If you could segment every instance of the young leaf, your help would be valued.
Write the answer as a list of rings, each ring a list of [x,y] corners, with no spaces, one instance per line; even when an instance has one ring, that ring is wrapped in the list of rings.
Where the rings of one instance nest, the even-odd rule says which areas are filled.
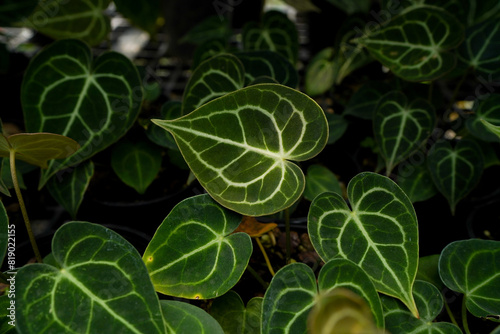
[[[492,123],[492,125],[500,126],[500,94],[494,92],[485,99],[477,100],[474,107],[475,113],[469,116],[465,123],[467,128],[473,136],[488,142],[500,142],[500,139],[490,127],[484,122]]]
[[[68,171],[69,175],[65,173],[59,177],[56,175],[49,180],[47,187],[52,197],[68,211],[73,219],[75,218],[91,179],[94,173],[94,165],[92,161],[88,161]]]
[[[44,49],[32,59],[25,73],[21,89],[21,99],[27,132],[48,132],[61,134],[72,138],[82,146],[76,154],[61,161],[51,162],[48,170],[43,172],[39,187],[43,186],[50,177],[58,171],[72,165],[82,162],[117,141],[132,126],[139,112],[142,101],[142,86],[136,66],[127,57],[115,52],[104,53],[92,63],[90,48],[79,40],[62,40],[53,43]]]
[[[365,270],[374,283],[378,291],[402,300],[414,316],[418,316],[411,292],[417,269],[418,261],[418,239],[417,220],[413,206],[406,195],[391,179],[375,173],[360,173],[350,181],[347,188],[348,198],[352,207],[352,211],[340,195],[333,193],[324,193],[315,198],[311,205],[308,217],[308,229],[312,244],[322,259],[326,261],[337,256],[351,260]]]
[[[436,120],[434,108],[429,102],[423,99],[417,99],[409,102],[407,98],[402,92],[394,91],[383,96],[376,108],[373,123],[374,132],[380,151],[386,162],[386,174],[389,176],[395,166],[415,152],[430,135],[434,127]]]
[[[308,166],[306,177],[306,185],[304,193],[304,198],[311,201],[318,195],[324,192],[333,192],[342,195],[342,190],[336,176],[327,168],[321,165],[315,165]]]
[[[201,184],[216,201],[228,208],[244,215],[253,216],[267,215],[284,210],[300,198],[304,188],[304,175],[298,166],[288,160],[301,161],[312,158],[324,148],[328,135],[327,123],[323,110],[307,95],[287,87],[275,84],[258,84],[233,92],[206,104],[189,114],[173,121],[153,120],[154,123],[164,128],[172,133],[187,163]]]
[[[24,25],[37,31],[54,39],[64,39],[69,38],[81,40],[93,46],[101,42],[109,33],[111,29],[110,24],[110,18],[104,13],[105,9],[109,6],[110,0],[74,0],[70,1],[62,0],[48,0],[44,1],[40,1],[38,6],[27,19],[22,21]]]
[[[164,326],[159,301],[145,267],[136,249],[118,234],[102,226],[83,222],[69,222],[62,225],[55,234],[52,243],[52,250],[54,257],[60,265],[61,269],[45,264],[30,264],[19,269],[16,276],[16,321],[19,332],[30,333],[52,332],[57,333],[105,333],[109,332],[132,333],[164,333]]]
[[[222,296],[215,299],[212,304],[210,309],[210,313],[219,323],[226,333],[253,334],[261,334],[261,316],[263,298],[257,297],[250,299],[245,307],[241,298],[235,291],[229,291]]]
[[[231,233],[238,227],[242,216],[221,207],[206,194],[188,198],[175,206],[159,227],[144,253],[143,258],[156,290],[167,295],[193,299],[208,299],[217,297],[225,293],[237,283],[246,268],[252,251],[251,237],[244,233]]]
[[[313,96],[321,95],[329,90],[335,84],[335,76],[337,68],[337,64],[334,62],[335,58],[335,49],[332,47],[327,47],[316,54],[307,65],[305,77],[305,91],[308,95]]]
[[[458,141],[454,148],[449,141],[441,140],[435,143],[431,148],[428,154],[427,162],[434,182],[438,190],[447,198],[452,213],[454,213],[457,203],[467,195],[474,187],[480,179],[483,169],[483,158],[480,149],[476,143],[470,140],[465,139]]]
[[[395,17],[386,24],[367,36],[360,37],[357,42],[367,47],[372,56],[394,72],[397,76],[410,81],[422,81],[433,80],[442,76],[454,68],[456,61],[456,56],[448,50],[456,47],[464,38],[464,27],[453,15],[440,8],[432,6],[428,7],[422,6],[406,11]]]
[[[161,300],[160,302],[163,315],[168,333],[211,334],[223,334],[224,332],[219,323],[205,311],[199,307],[183,302],[172,300]]]
[[[466,305],[468,310],[477,317],[491,318],[498,320],[500,313],[500,242],[491,240],[469,239],[471,240],[462,240],[453,242],[446,246],[442,252],[439,261],[439,273],[442,280],[446,286],[452,290],[462,293],[466,299]]]
[[[244,87],[244,69],[242,64],[236,56],[229,54],[221,54],[208,59],[200,64],[193,72],[185,88],[183,97],[182,112],[183,115],[188,114],[202,105],[216,98]]]

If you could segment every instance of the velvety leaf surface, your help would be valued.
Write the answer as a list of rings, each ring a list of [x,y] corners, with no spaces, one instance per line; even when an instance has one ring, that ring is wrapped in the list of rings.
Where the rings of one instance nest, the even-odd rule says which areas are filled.
[[[479,99],[474,106],[474,113],[467,118],[466,122],[466,126],[473,136],[487,142],[500,142],[500,138],[494,132],[490,131],[486,124],[482,121],[486,121],[496,126],[500,126],[500,94],[492,93],[485,99]]]
[[[457,142],[454,148],[449,141],[441,140],[435,143],[431,148],[428,154],[427,162],[434,182],[437,188],[448,200],[452,213],[454,213],[456,204],[468,194],[474,187],[480,179],[483,169],[483,158],[480,149],[476,143],[470,140],[464,139]]]
[[[154,34],[157,28],[156,21],[162,9],[160,0],[113,0],[116,6],[117,11],[126,18],[134,25],[140,28],[151,34]]]
[[[303,161],[311,158],[322,150],[326,143],[328,132],[326,120],[323,110],[307,95],[282,85],[272,84],[259,84],[242,89],[209,102],[188,115],[172,121],[154,120],[154,123],[164,128],[172,133],[187,163],[201,184],[215,200],[224,206],[245,215],[252,216],[266,215],[281,211],[290,206],[301,196],[304,188],[304,175],[298,166],[290,161]]]
[[[383,96],[376,108],[373,123],[374,132],[380,151],[386,162],[386,174],[389,176],[395,166],[408,157],[421,146],[424,141],[429,137],[434,127],[436,120],[434,108],[429,102],[423,99],[418,99],[411,101],[402,93],[398,91],[394,91]]]
[[[255,297],[249,300],[246,306],[246,308],[240,296],[235,291],[229,291],[222,296],[215,299],[212,304],[210,309],[210,313],[220,324],[226,334],[231,334],[235,333],[242,334],[261,334],[261,315],[263,299],[262,297]]]
[[[491,240],[469,239],[471,240],[462,240],[453,242],[446,246],[442,252],[439,262],[439,273],[442,280],[447,287],[465,295],[467,309],[474,315],[478,317],[490,317],[498,319],[500,315],[500,242]]]
[[[47,187],[52,197],[68,211],[72,217],[74,219],[83,200],[84,196],[94,172],[94,165],[92,161],[88,161],[79,165],[78,165],[60,176],[58,175],[51,178],[47,184]]]
[[[46,0],[40,2],[29,17],[22,22],[27,26],[36,30],[45,35],[57,40],[59,39],[72,38],[81,40],[93,46],[101,42],[110,33],[110,18],[104,13],[105,9],[109,6],[110,0]]]
[[[68,158],[79,149],[78,143],[72,139],[64,136],[51,133],[19,133],[7,137],[0,133],[0,157],[9,157],[11,151],[15,151],[15,158],[39,167],[44,168],[48,167],[47,160]]]
[[[21,21],[31,14],[32,11],[34,10],[38,3],[38,0],[3,0],[0,7],[0,26],[7,27],[17,22]]]
[[[413,203],[426,200],[433,197],[438,192],[435,186],[430,172],[426,163],[418,165],[412,165],[410,162],[406,163],[404,162],[399,165],[398,172],[397,183]]]
[[[453,15],[440,8],[433,6],[429,7],[419,7],[405,11],[367,36],[363,36],[357,41],[367,47],[373,57],[390,69],[398,76],[406,80],[415,81],[433,80],[452,70],[456,62],[455,55],[449,51],[460,43],[464,37],[464,27]]]
[[[143,258],[156,290],[164,294],[191,299],[208,299],[217,297],[225,293],[237,283],[247,266],[252,250],[251,238],[246,233],[232,233],[238,226],[241,220],[241,216],[222,207],[212,200],[209,195],[205,194],[188,198],[177,204],[159,227],[144,253]]]
[[[349,115],[368,120],[372,120],[378,103],[381,97],[392,90],[392,88],[389,84],[382,82],[369,81],[352,94],[342,115]]]
[[[79,40],[61,40],[46,47],[32,59],[25,73],[21,89],[21,99],[27,132],[47,132],[65,135],[77,141],[81,146],[80,150],[69,158],[49,164],[49,169],[41,176],[40,187],[57,171],[83,161],[117,141],[133,124],[139,112],[142,101],[142,87],[137,69],[131,61],[121,54],[114,52],[105,53],[92,62],[90,48]]]
[[[311,201],[318,195],[324,192],[333,192],[342,195],[342,190],[336,176],[327,168],[321,165],[314,164],[308,167],[306,177],[306,187],[304,191],[304,196],[307,200]]]
[[[204,310],[194,305],[184,302],[172,300],[161,300],[161,307],[166,326],[168,333],[189,334],[223,334],[224,332],[218,322]]]
[[[58,229],[52,241],[52,253],[62,269],[44,264],[32,264],[24,266],[16,273],[16,320],[19,333],[147,333],[165,333],[159,301],[145,267],[136,249],[118,234],[102,226],[83,222],[68,222]]]
[[[182,114],[184,115],[196,109],[202,105],[216,98],[244,87],[244,76],[245,70],[241,62],[236,56],[229,54],[221,54],[208,59],[200,64],[193,72],[185,88],[184,92],[182,108]]]
[[[392,180],[379,174],[366,172],[358,174],[349,182],[347,192],[352,211],[347,205],[343,198],[339,195],[334,193],[324,193],[315,198],[311,205],[308,217],[308,229],[312,244],[322,259],[326,261],[335,257],[340,257],[348,259],[359,265],[368,275],[372,280],[377,290],[385,294],[401,299],[416,317],[418,314],[411,294],[413,282],[416,274],[418,262],[418,240],[417,219],[412,204],[406,195]]]

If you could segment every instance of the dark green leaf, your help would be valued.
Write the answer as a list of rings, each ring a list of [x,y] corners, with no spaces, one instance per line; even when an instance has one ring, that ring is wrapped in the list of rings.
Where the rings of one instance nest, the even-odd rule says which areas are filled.
[[[474,106],[475,113],[469,116],[466,121],[466,126],[472,135],[484,141],[491,142],[500,142],[500,138],[489,130],[482,120],[484,120],[498,126],[500,125],[500,94],[493,93],[486,98],[477,100]]]
[[[328,122],[329,130],[329,136],[327,144],[333,144],[342,137],[348,128],[349,122],[341,115],[336,114],[326,113],[326,117]]]
[[[172,135],[161,128],[157,126],[150,122],[146,131],[146,135],[151,141],[160,146],[174,150],[179,150]],[[160,113],[161,119],[166,120],[172,120],[178,118],[182,116],[182,102],[178,101],[167,101],[162,105]]]
[[[184,35],[180,41],[182,43],[190,43],[194,44],[199,45],[213,39],[227,40],[232,33],[229,21],[225,18],[221,16],[217,15],[213,15],[208,17],[196,25]]]
[[[495,0],[465,0],[463,6],[467,15],[466,21],[468,26],[472,26],[487,20],[500,17],[500,3]]]
[[[481,119],[481,121],[488,131],[492,133],[498,137],[500,140],[500,125],[496,125],[484,119]]]
[[[202,334],[223,334],[224,332],[218,322],[205,311],[197,306],[183,302],[171,300],[161,300],[161,306],[167,329],[169,330],[169,333]]]
[[[192,65],[191,66],[192,69],[196,69],[200,63],[210,58],[220,54],[227,53],[227,41],[223,39],[212,39],[203,43],[196,48],[194,52]]]
[[[437,254],[428,256],[420,257],[416,279],[419,280],[428,282],[432,284],[437,287],[442,292],[445,287],[439,275],[438,265],[440,256],[441,255]]]
[[[263,299],[262,297],[255,297],[248,301],[246,308],[241,298],[235,291],[229,291],[222,296],[215,299],[212,304],[210,310],[210,314],[219,322],[225,333],[230,334],[236,333],[243,334],[261,334],[261,315]]]
[[[11,225],[9,228],[9,219],[5,208],[3,202],[0,201],[0,261],[3,263],[8,248],[8,244],[9,234],[15,237],[15,227],[13,230]],[[8,257],[15,258],[15,250],[14,252]]]
[[[0,3],[0,26],[5,27],[10,26],[21,21],[29,16],[33,11],[38,4],[38,0],[2,0]]]
[[[307,200],[311,201],[318,195],[324,192],[333,192],[342,195],[342,190],[336,176],[327,168],[321,165],[316,164],[308,167],[306,177],[306,187],[304,191],[304,196]]]
[[[397,182],[401,188],[408,196],[413,203],[426,200],[433,197],[438,192],[435,186],[430,172],[426,163],[412,164],[407,160],[399,165],[398,171]]]
[[[381,97],[393,89],[389,84],[382,82],[369,81],[352,94],[342,115],[349,115],[368,120],[372,120],[378,103]]]
[[[156,22],[159,16],[159,14],[162,8],[160,0],[114,0],[117,11],[126,18],[134,25],[152,35],[156,32],[157,28]]]
[[[345,12],[349,15],[360,12],[362,13],[366,13],[369,11],[371,4],[371,0],[327,0],[339,9],[344,11]]]

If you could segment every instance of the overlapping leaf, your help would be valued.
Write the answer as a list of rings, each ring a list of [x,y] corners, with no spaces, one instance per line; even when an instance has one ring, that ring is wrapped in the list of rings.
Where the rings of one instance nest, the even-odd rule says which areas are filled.
[[[200,183],[217,202],[244,215],[253,216],[267,215],[287,208],[299,199],[304,189],[304,175],[298,166],[288,160],[300,161],[307,160],[319,153],[325,145],[328,135],[327,123],[323,110],[311,99],[303,93],[278,84],[258,84],[233,92],[206,104],[189,114],[173,121],[154,120],[154,123],[164,128],[172,133],[186,161]]]
[[[327,168],[321,165],[316,164],[308,167],[306,177],[306,186],[303,197],[311,201],[318,195],[324,192],[334,192],[342,195],[342,190],[340,184],[335,175]]]
[[[107,52],[92,62],[90,48],[79,40],[62,40],[53,43],[43,50],[32,59],[26,71],[21,88],[21,99],[27,132],[48,132],[61,134],[72,138],[81,145],[80,150],[70,158],[51,162],[48,170],[44,172],[40,181],[40,188],[57,171],[85,160],[115,142],[131,127],[137,116],[142,102],[142,86],[136,67],[124,56],[115,52]]]
[[[2,6],[0,6],[0,26],[5,27],[9,26],[18,22],[30,15],[37,5],[39,0],[2,0]]]
[[[361,12],[362,13],[367,13],[370,8],[371,3],[370,0],[328,0],[328,1],[341,10],[345,11],[347,14],[351,15],[355,13]]]
[[[218,322],[204,310],[194,305],[185,302],[170,300],[161,300],[161,306],[166,326],[168,333],[205,334],[223,334],[224,332]]]
[[[134,0],[132,1],[128,0],[114,0],[118,12],[125,17],[130,20],[132,24],[144,30],[152,35],[156,32],[157,27],[156,22],[162,9],[160,0]]]
[[[445,196],[449,203],[452,213],[454,213],[457,203],[467,195],[472,190],[479,180],[482,174],[483,168],[483,158],[479,146],[471,140],[464,139],[460,140],[453,148],[449,141],[441,140],[435,143],[429,151],[427,161],[434,183],[441,194]]]
[[[245,233],[238,233],[230,234],[238,227],[242,216],[221,207],[206,194],[186,199],[177,205],[166,218],[156,232],[145,252],[143,258],[156,290],[164,294],[193,299],[207,299],[216,297],[224,294],[237,283],[247,266],[252,250],[251,238]]]
[[[378,104],[374,115],[373,124],[374,132],[380,151],[386,162],[386,174],[389,175],[395,166],[408,157],[412,153],[417,150],[430,135],[434,127],[436,118],[434,108],[429,102],[423,99],[417,99],[409,102],[406,95],[398,91],[393,91],[383,96]]]
[[[464,27],[453,15],[440,8],[433,6],[429,7],[423,6],[406,11],[396,16],[386,24],[367,36],[363,36],[358,39],[359,43],[367,47],[373,57],[389,68],[397,75],[405,80],[418,81],[433,80],[452,70],[456,62],[456,57],[449,50],[459,45],[464,37]]]
[[[308,217],[308,230],[314,247],[322,259],[326,261],[335,257],[340,257],[348,259],[359,265],[369,275],[378,291],[402,300],[414,315],[418,315],[411,292],[417,269],[418,259],[418,240],[417,219],[412,204],[404,192],[390,179],[381,175],[373,173],[361,173],[354,177],[349,183],[347,190],[352,211],[347,205],[343,198],[339,195],[334,193],[324,193],[315,198],[311,205]]]
[[[434,196],[438,192],[435,186],[430,172],[425,163],[419,165],[403,162],[398,169],[397,183],[413,203],[426,200]]]
[[[478,100],[475,105],[475,113],[466,120],[466,127],[474,136],[482,140],[492,142],[499,142],[500,138],[492,132],[488,130],[487,125],[483,123],[483,120],[491,123],[496,126],[500,126],[500,94],[494,93],[485,98],[487,99]]]
[[[33,264],[22,267],[16,274],[16,318],[17,328],[20,333],[39,333],[43,332],[64,333],[159,333],[164,333],[164,326],[159,301],[144,264],[136,249],[118,234],[102,226],[83,222],[67,222],[57,231],[52,242],[52,251],[55,259],[60,265],[60,269],[46,264]]]
[[[351,115],[363,119],[372,120],[378,103],[381,97],[391,91],[392,87],[388,84],[384,82],[369,81],[352,94],[342,115]]]
[[[240,296],[235,291],[230,291],[220,297],[215,299],[212,304],[210,309],[210,313],[219,323],[226,333],[253,334],[261,333],[261,316],[263,297],[253,297],[245,306]]]
[[[465,295],[467,309],[474,315],[478,317],[490,317],[498,321],[500,314],[500,242],[491,240],[470,239],[457,241],[450,243],[442,252],[439,261],[439,273],[442,280],[447,287]]]

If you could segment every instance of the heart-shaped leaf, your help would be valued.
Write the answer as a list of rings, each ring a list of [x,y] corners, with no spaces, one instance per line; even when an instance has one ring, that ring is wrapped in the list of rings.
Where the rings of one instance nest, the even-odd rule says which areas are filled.
[[[165,321],[166,329],[167,327],[169,333],[204,334],[204,333],[211,334],[223,334],[224,332],[219,323],[203,309],[185,302],[170,300],[161,300],[161,307]]]
[[[183,97],[182,112],[183,115],[188,114],[202,105],[216,98],[244,87],[244,75],[245,71],[243,65],[236,56],[229,54],[221,54],[208,59],[200,64],[193,72],[185,88]]]
[[[164,333],[164,326],[159,301],[144,264],[136,249],[118,234],[102,226],[83,222],[68,222],[58,229],[52,241],[52,252],[56,260],[60,265],[60,269],[46,264],[32,264],[24,266],[16,273],[16,320],[19,333],[39,333],[43,332],[64,333],[108,333],[112,332],[129,333]]]
[[[80,165],[79,165],[74,168],[69,170],[64,174],[55,176],[49,180],[47,187],[52,197],[68,211],[73,218],[75,218],[91,179],[94,173],[94,165],[92,161],[88,161]]]
[[[259,84],[244,88],[207,103],[193,112],[174,121],[153,120],[154,123],[164,128],[172,133],[187,163],[201,184],[216,201],[232,210],[248,216],[266,215],[281,211],[290,206],[301,197],[304,187],[304,175],[298,166],[287,160],[302,161],[312,158],[322,150],[328,137],[328,128],[323,110],[311,98],[300,92],[279,84]]]
[[[211,39],[206,41],[197,47],[194,52],[191,67],[194,71],[202,62],[212,57],[222,54],[227,53],[228,47],[228,43],[226,39],[219,38],[221,39]]]
[[[210,313],[219,323],[226,333],[253,334],[261,332],[261,315],[263,299],[262,297],[255,297],[249,300],[246,306],[246,308],[240,296],[235,291],[229,291],[222,296],[215,299],[212,304],[210,309]]]
[[[500,142],[500,138],[493,132],[491,130],[484,121],[491,123],[493,125],[500,126],[500,94],[493,93],[485,99],[477,100],[474,106],[474,114],[470,115],[466,122],[466,126],[473,136],[485,141],[492,142]]]
[[[402,300],[414,315],[418,316],[411,292],[417,269],[418,261],[418,239],[417,220],[413,206],[407,196],[391,179],[375,173],[360,173],[350,181],[347,188],[348,198],[352,207],[352,211],[340,195],[333,193],[324,193],[315,198],[311,205],[308,217],[308,229],[312,244],[322,259],[326,261],[335,257],[340,257],[348,259],[359,265],[369,275],[378,291]]]
[[[10,157],[11,152],[15,153],[15,158],[43,168],[48,168],[47,160],[58,159],[62,159],[72,155],[79,149],[78,143],[72,139],[64,136],[51,133],[19,133],[7,137],[0,133],[0,157]]]
[[[390,69],[398,76],[406,80],[415,81],[433,80],[445,74],[454,68],[456,61],[456,56],[448,51],[456,46],[464,39],[464,27],[453,15],[440,8],[432,6],[428,7],[424,6],[410,9],[395,17],[387,23],[367,36],[363,36],[358,39],[359,43],[367,47],[372,56]]]
[[[374,132],[380,151],[386,162],[386,174],[389,176],[395,166],[408,157],[419,148],[430,135],[434,127],[436,120],[434,108],[429,102],[423,99],[417,99],[409,102],[406,95],[398,91],[393,91],[383,96],[378,104],[374,115],[373,124]]]
[[[342,115],[351,115],[363,119],[372,120],[378,103],[381,97],[391,91],[392,87],[388,84],[384,82],[369,81],[352,94]]]
[[[312,201],[315,197],[324,192],[334,192],[342,195],[342,190],[339,182],[334,174],[327,168],[321,165],[316,164],[308,167],[306,177],[306,187],[304,192],[304,196],[307,200]]]
[[[433,197],[438,192],[435,186],[430,172],[426,163],[418,165],[414,165],[409,162],[407,163],[404,162],[399,165],[398,172],[397,183],[413,203],[426,200]]]
[[[21,88],[21,99],[27,132],[47,132],[61,134],[72,138],[82,146],[76,154],[61,161],[54,161],[49,164],[49,169],[42,174],[39,188],[57,171],[85,160],[112,144],[125,134],[134,122],[139,112],[142,101],[142,86],[137,69],[127,57],[115,52],[109,52],[102,55],[93,62],[91,60],[91,52],[88,46],[77,40],[62,40],[53,43],[44,49],[32,59],[26,71]]]
[[[146,134],[149,139],[156,144],[163,147],[178,151],[178,148],[172,135],[161,128],[151,123],[147,126]],[[170,120],[178,118],[182,116],[182,101],[177,101],[171,100],[164,103],[161,108],[160,113],[161,118],[165,120]]]
[[[44,1],[40,1],[37,8],[35,8],[30,17],[23,21],[23,24],[42,33],[54,39],[59,39],[72,38],[81,40],[91,45],[95,45],[101,42],[110,32],[110,19],[104,12],[110,4],[110,0],[48,0]]]
[[[335,56],[335,49],[332,47],[327,47],[316,54],[307,65],[305,76],[305,91],[308,95],[313,96],[321,95],[329,90],[335,84],[336,63],[334,62]]]
[[[444,248],[439,259],[439,273],[442,280],[447,287],[453,290],[464,294],[467,308],[472,314],[478,317],[491,317],[498,320],[500,315],[500,242],[491,240],[470,239],[457,241],[451,243]]]
[[[483,169],[483,158],[479,146],[471,140],[464,139],[460,140],[453,148],[449,140],[441,140],[435,143],[431,148],[429,152],[427,161],[434,183],[441,194],[447,198],[452,213],[454,213],[457,203],[467,195],[474,187],[480,179]]]
[[[164,294],[191,299],[208,299],[217,297],[225,293],[237,283],[247,266],[252,250],[251,238],[245,233],[231,233],[238,227],[242,216],[221,207],[206,194],[192,197],[184,200],[175,206],[159,227],[144,253],[143,258],[156,290]]]

